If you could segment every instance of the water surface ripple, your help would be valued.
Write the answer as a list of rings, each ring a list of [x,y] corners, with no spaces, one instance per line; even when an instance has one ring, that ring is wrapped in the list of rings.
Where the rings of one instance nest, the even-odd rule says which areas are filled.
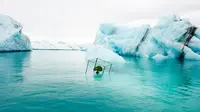
[[[182,62],[174,60],[159,61],[155,61],[148,59],[135,59],[127,58],[127,64],[114,64],[111,74],[106,74],[100,79],[94,78],[90,69],[87,75],[84,75],[86,64],[84,52],[74,51],[35,51],[31,52],[5,53],[0,53],[0,112],[80,112],[155,112],[200,112],[200,61],[186,61]]]

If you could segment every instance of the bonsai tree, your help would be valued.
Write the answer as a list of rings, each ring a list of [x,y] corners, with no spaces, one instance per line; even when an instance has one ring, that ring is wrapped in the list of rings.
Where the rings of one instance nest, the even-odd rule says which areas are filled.
[[[103,69],[101,66],[97,66],[95,67],[94,67],[93,71],[97,72],[96,73],[96,74],[100,74],[98,73],[104,70]]]

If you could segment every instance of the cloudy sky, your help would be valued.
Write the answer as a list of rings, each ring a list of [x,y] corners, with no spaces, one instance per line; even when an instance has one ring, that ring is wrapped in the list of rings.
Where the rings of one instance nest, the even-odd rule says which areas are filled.
[[[92,40],[95,38],[95,34],[100,23],[104,22],[119,23],[127,23],[138,19],[155,18],[163,15],[175,13],[175,14],[179,14],[196,10],[200,10],[200,0],[0,0],[0,12],[13,18],[21,23],[24,27],[24,32],[26,32],[32,40],[43,39],[49,38],[55,40],[66,40],[70,39],[81,40]]]

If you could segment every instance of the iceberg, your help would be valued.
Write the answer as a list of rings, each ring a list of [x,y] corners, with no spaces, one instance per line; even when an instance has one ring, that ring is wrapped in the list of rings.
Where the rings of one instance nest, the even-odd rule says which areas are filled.
[[[119,55],[126,56],[130,56],[145,57],[155,59],[169,59],[167,58],[185,59],[200,60],[200,29],[195,26],[185,19],[181,19],[181,18],[175,15],[167,15],[169,16],[164,16],[159,19],[157,23],[154,27],[151,27],[151,25],[142,25],[138,27],[139,26],[136,27],[128,25],[106,24],[101,24],[97,32],[95,41],[94,42],[95,45],[101,45],[108,49],[112,50],[113,51]]]
[[[90,48],[88,48],[86,56],[86,60],[90,60],[94,59],[99,58],[105,61],[107,61],[113,63],[125,63],[125,61],[122,57],[110,50],[100,45],[96,45],[98,46],[90,46]]]
[[[22,33],[22,25],[16,21],[11,18],[7,16],[3,15],[0,14],[0,52],[15,51],[27,51],[32,50],[31,43],[28,37]]]

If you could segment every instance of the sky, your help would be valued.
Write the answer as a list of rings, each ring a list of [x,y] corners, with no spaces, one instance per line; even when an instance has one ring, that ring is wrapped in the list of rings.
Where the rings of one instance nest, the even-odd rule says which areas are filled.
[[[157,18],[160,16],[170,14],[179,14],[196,10],[200,10],[200,0],[0,0],[0,13],[7,15],[11,17],[19,22],[23,25],[23,31],[28,35],[31,40],[41,40],[45,39],[58,40],[69,40],[71,39],[77,41],[93,41],[94,39],[100,23],[128,23],[140,19]]]

